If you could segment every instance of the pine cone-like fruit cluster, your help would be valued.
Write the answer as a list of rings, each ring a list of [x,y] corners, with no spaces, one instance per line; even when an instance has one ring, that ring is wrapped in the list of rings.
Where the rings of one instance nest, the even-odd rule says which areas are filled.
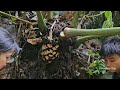
[[[55,44],[57,45],[50,44],[52,43],[48,43],[43,45],[42,46],[42,50],[41,54],[43,61],[47,61],[45,62],[50,63],[57,58],[59,58],[59,52],[58,51],[59,45]]]

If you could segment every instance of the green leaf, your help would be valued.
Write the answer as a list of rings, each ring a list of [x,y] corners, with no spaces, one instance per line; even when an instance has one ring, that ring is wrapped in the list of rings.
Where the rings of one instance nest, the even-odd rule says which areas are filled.
[[[38,19],[38,27],[42,30],[48,29],[47,28],[47,26],[45,22],[41,11],[36,11]]]
[[[91,66],[91,67],[95,67],[96,65],[96,63],[92,63]]]
[[[91,75],[93,75],[93,73],[91,69],[88,69],[88,73]]]
[[[96,70],[92,72],[95,74],[100,73],[98,72],[100,71]]]
[[[11,17],[12,23],[16,23],[16,20],[18,19]]]
[[[109,19],[105,21],[104,22],[102,26],[102,28],[109,28],[113,27],[114,24],[112,20],[110,19]]]
[[[100,62],[99,66],[104,67],[105,67],[105,64],[102,62]]]
[[[112,12],[110,11],[106,11],[105,13],[105,17],[108,19],[104,21],[102,27],[103,28],[109,28],[113,27],[114,24],[112,20]]]
[[[106,72],[106,70],[102,70],[102,74],[105,74]]]
[[[112,12],[110,11],[106,11],[105,13],[105,17],[108,19],[113,19],[111,18],[112,16]]]

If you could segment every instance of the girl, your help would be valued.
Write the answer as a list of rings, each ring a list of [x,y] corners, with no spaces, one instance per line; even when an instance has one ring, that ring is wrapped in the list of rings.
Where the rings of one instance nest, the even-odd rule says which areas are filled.
[[[12,37],[10,33],[5,29],[0,27],[0,70],[4,68],[8,63],[10,63],[11,58],[13,54],[19,54],[19,53],[21,49],[21,47],[20,49],[16,42]]]

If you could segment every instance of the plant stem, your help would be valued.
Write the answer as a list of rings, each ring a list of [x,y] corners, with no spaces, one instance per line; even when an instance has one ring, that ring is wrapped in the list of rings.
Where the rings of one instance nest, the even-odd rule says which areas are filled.
[[[41,12],[43,16],[44,19],[46,15],[46,11],[41,11]]]
[[[21,22],[27,23],[31,25],[32,25],[34,24],[28,21],[14,16],[6,13],[2,11],[0,11],[0,15],[1,14],[14,18],[16,18],[18,20],[23,21]]]
[[[120,34],[120,27],[115,27],[111,28],[106,28],[92,29],[80,29],[70,28],[66,28],[64,29],[64,33],[65,37],[70,38],[68,37],[82,36],[96,35],[116,35]]]
[[[36,11],[38,19],[38,26],[41,30],[45,30],[47,27],[42,14],[41,11]]]
[[[100,39],[101,38],[111,36],[109,35],[92,35],[88,36],[78,37],[75,42],[74,48],[76,48],[82,43],[83,43],[88,40],[93,39],[99,38]]]
[[[74,28],[77,28],[78,22],[79,12],[77,11],[75,11],[74,16],[74,20],[73,18],[72,25],[70,25]]]
[[[104,11],[100,13],[95,15],[90,16],[86,15],[85,16],[85,17],[90,18],[96,17],[101,15],[106,12]]]

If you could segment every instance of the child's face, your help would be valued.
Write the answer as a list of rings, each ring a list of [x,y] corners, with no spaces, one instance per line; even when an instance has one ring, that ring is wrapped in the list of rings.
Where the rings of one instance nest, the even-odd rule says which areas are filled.
[[[9,62],[10,58],[13,53],[14,50],[9,50],[11,51],[5,52],[0,53],[0,70],[4,68]]]
[[[106,65],[109,71],[114,72],[120,72],[120,56],[118,55],[112,55],[110,56],[105,58]]]

